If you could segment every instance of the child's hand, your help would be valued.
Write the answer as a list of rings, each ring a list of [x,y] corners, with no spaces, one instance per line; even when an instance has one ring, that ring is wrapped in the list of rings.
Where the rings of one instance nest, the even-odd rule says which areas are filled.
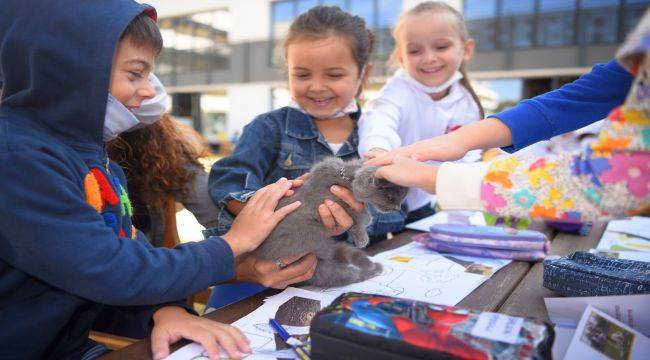
[[[285,216],[299,207],[300,203],[299,201],[289,204],[279,209],[275,210],[281,198],[285,197],[292,186],[292,182],[282,178],[275,183],[260,189],[250,198],[244,207],[235,219],[230,230],[225,234],[222,237],[230,246],[235,256],[251,251],[258,247]]]
[[[233,358],[241,358],[242,353],[250,353],[249,341],[240,330],[231,326],[189,314],[185,309],[175,306],[168,306],[160,309],[153,315],[154,325],[151,336],[151,347],[154,360],[163,359],[169,355],[169,345],[183,338],[191,340],[201,344],[205,348],[211,359],[218,359],[220,346]]]
[[[311,279],[315,271],[317,262],[316,256],[312,253],[302,254],[291,256],[280,259],[281,263],[287,266],[280,268],[276,261],[262,259],[252,256],[243,256],[241,260],[237,265],[235,279],[237,281],[241,281],[258,283],[264,286],[279,289],[283,289],[292,284],[302,282]]]
[[[438,166],[434,166],[411,159],[400,157],[396,157],[390,165],[379,167],[375,174],[379,178],[383,178],[395,184],[410,187],[418,187],[432,194],[435,193],[436,176],[438,170]]]
[[[391,164],[396,157],[401,157],[408,158],[420,161],[434,160],[439,161],[453,161],[462,158],[470,150],[453,137],[454,133],[416,142],[410,145],[399,148],[378,156],[367,161],[366,164],[370,165],[379,166]]]
[[[334,201],[326,200],[318,207],[318,212],[321,218],[322,223],[327,230],[330,236],[337,236],[343,233],[352,227],[354,221],[344,208]],[[364,203],[358,201],[354,196],[351,190],[343,187],[334,185],[330,190],[333,194],[346,203],[352,211],[359,213],[363,211],[365,207]]]
[[[388,153],[388,150],[381,148],[376,147],[371,149],[362,156],[367,159],[372,159],[377,157],[386,153]]]

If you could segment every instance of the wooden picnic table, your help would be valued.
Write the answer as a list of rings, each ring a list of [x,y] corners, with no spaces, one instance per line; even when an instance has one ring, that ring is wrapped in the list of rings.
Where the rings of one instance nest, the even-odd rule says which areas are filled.
[[[530,316],[548,320],[548,316],[542,298],[557,295],[542,286],[542,262],[533,263],[514,261],[500,270],[461,301],[457,306],[476,310],[499,312],[519,316]],[[552,254],[559,255],[566,255],[574,251],[587,249],[595,247],[603,232],[605,225],[601,223],[596,224],[587,236],[570,235],[556,232],[542,223],[534,223],[531,228],[545,233],[552,242]],[[209,319],[225,323],[231,323],[243,317],[262,305],[265,298],[281,291],[270,289],[254,296],[227,306],[205,315]],[[102,359],[146,359],[151,358],[149,338],[134,344],[106,355]],[[372,255],[407,244],[417,232],[408,230],[397,235],[391,239],[369,247],[366,252]],[[175,350],[188,343],[182,340],[171,348]]]

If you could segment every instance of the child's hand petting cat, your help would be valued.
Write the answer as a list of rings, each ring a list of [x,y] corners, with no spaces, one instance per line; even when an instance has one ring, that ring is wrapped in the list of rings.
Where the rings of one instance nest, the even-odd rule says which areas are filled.
[[[391,164],[379,167],[376,172],[376,177],[385,179],[395,184],[410,187],[415,187],[420,188],[432,194],[435,193],[435,188],[438,166],[429,165],[409,158],[399,157],[394,158]]]
[[[252,255],[244,255],[236,265],[235,276],[234,280],[257,283],[267,287],[278,289],[283,289],[292,284],[302,282],[311,279],[315,272],[317,261],[316,256],[312,253],[302,254],[286,257],[279,259],[287,266],[283,268],[278,267],[276,261],[260,259]]]
[[[154,360],[163,359],[169,355],[169,345],[178,341],[183,338],[191,340],[201,344],[205,348],[211,359],[219,359],[219,347],[223,348],[231,358],[241,358],[243,353],[250,353],[249,341],[241,331],[234,327],[190,314],[183,308],[175,306],[167,306],[156,311],[153,316],[154,325],[151,335],[151,348]]]
[[[330,200],[325,200],[318,208],[319,215],[324,226],[327,230],[330,236],[337,236],[348,230],[354,223],[352,218],[345,209],[335,202]],[[333,186],[330,190],[333,194],[342,200],[354,211],[358,213],[363,211],[365,206],[362,202],[357,201],[351,190],[343,187]],[[306,173],[293,180],[294,183],[292,189],[298,188],[303,185],[305,180],[310,176],[310,173]],[[293,190],[290,190],[289,195],[293,195]]]
[[[379,155],[367,161],[366,164],[376,166],[388,165],[394,162],[396,157],[402,157],[422,161],[432,160],[439,161],[453,161],[462,158],[472,148],[469,148],[456,138],[454,133],[448,134],[420,141],[414,143]]]
[[[381,148],[376,147],[369,150],[369,151],[363,154],[363,157],[367,159],[372,159],[382,155],[388,153],[388,150]]]
[[[300,206],[299,200],[276,210],[279,201],[285,196],[292,186],[292,182],[284,178],[280,178],[276,183],[268,185],[260,189],[251,197],[235,219],[229,231],[221,237],[230,245],[235,257],[254,250],[261,244],[283,218]]]
[[[337,203],[328,199],[318,206],[318,212],[321,218],[322,223],[327,230],[330,236],[337,236],[343,233],[352,227],[354,221],[344,208]],[[358,201],[354,196],[351,190],[343,187],[334,185],[329,189],[333,194],[345,202],[349,206],[351,210],[359,213],[363,211],[365,207],[364,203]]]

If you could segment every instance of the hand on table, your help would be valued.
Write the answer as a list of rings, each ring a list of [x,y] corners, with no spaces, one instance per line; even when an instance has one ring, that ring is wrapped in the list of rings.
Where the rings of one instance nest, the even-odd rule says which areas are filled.
[[[156,311],[153,316],[154,325],[151,336],[151,348],[154,360],[165,359],[170,353],[169,345],[183,338],[199,343],[205,348],[211,359],[218,359],[220,346],[224,349],[231,358],[240,359],[243,353],[250,353],[249,341],[240,330],[232,326],[189,314],[185,309],[177,306],[167,306]]]

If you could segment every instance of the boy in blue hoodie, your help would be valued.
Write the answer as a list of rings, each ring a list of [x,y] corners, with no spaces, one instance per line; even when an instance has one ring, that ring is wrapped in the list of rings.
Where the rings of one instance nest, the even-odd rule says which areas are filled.
[[[169,343],[185,338],[200,342],[214,359],[221,345],[233,358],[249,350],[246,338],[235,328],[191,315],[180,299],[233,277],[235,257],[256,248],[285,215],[300,205],[295,203],[275,211],[279,199],[290,193],[291,182],[283,179],[259,192],[229,233],[200,242],[181,245],[173,249],[152,248],[144,235],[133,227],[130,220],[131,210],[122,169],[107,159],[104,141],[139,124],[129,110],[154,94],[147,78],[162,44],[152,8],[127,0],[77,2],[73,0],[47,1],[6,0],[0,13],[0,78],[4,82],[0,104],[0,197],[3,201],[0,214],[0,359],[21,358],[94,358],[106,350],[87,338],[91,329],[138,337],[150,334],[154,358],[163,358],[169,354]]]

